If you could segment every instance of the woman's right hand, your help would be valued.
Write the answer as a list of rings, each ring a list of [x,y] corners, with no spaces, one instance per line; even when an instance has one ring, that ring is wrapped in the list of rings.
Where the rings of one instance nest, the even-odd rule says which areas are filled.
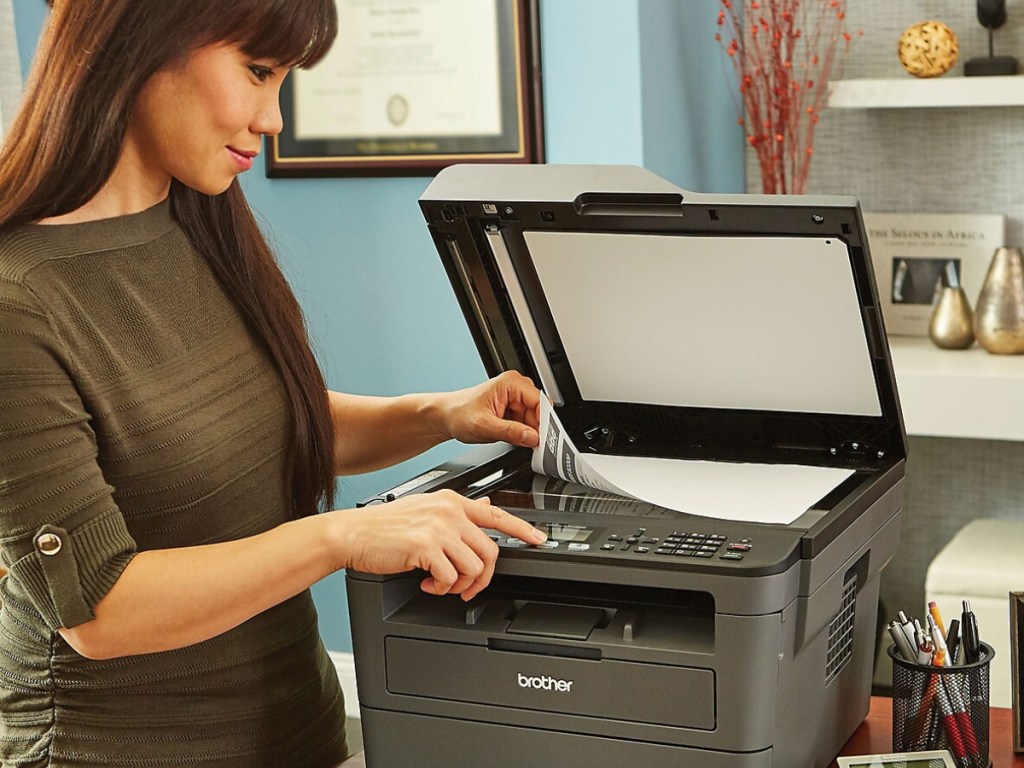
[[[335,512],[342,567],[371,573],[388,574],[420,569],[431,574],[421,582],[421,588],[432,595],[457,594],[468,602],[488,585],[493,575],[498,552],[498,546],[481,528],[493,529],[531,544],[539,544],[546,540],[546,535],[526,522],[490,504],[488,499],[469,499],[448,489],[431,493],[406,496],[386,504]]]

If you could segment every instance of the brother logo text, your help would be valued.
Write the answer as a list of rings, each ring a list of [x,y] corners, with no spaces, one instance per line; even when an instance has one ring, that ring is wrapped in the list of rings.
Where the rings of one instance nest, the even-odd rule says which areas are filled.
[[[561,680],[548,676],[539,676],[529,677],[518,672],[518,683],[519,687],[561,692],[570,692],[574,681],[568,680]]]

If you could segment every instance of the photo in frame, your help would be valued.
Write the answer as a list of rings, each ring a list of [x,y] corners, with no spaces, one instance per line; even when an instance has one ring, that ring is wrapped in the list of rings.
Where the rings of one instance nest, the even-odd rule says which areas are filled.
[[[281,88],[281,106],[285,129],[268,146],[267,175],[271,177],[323,176],[430,175],[455,162],[536,163],[544,161],[540,74],[538,0],[388,0],[369,3],[362,0],[337,0],[340,33],[327,57],[309,70],[293,70]]]
[[[953,271],[973,305],[979,294],[995,249],[1005,245],[1005,216],[999,214],[863,212],[886,331],[890,335],[927,336],[934,302],[944,286],[947,269]]]
[[[1024,670],[1024,666],[1020,657],[1024,647],[1024,592],[1010,592],[1010,629],[1011,651],[1011,678],[1013,729],[1013,751],[1019,754],[1024,752],[1024,734],[1022,734],[1022,700],[1024,700],[1024,681],[1020,678]]]

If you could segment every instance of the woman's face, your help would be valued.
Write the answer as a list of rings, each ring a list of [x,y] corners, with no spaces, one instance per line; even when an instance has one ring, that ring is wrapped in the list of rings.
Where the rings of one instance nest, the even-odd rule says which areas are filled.
[[[208,194],[218,194],[226,190],[236,176],[250,168],[261,146],[261,136],[278,134],[282,127],[278,93],[288,69],[267,60],[253,60],[235,45],[218,44],[195,50],[182,65],[162,70],[151,77],[141,90],[130,120],[122,159],[133,164],[145,183],[169,183],[171,177],[196,190]]]

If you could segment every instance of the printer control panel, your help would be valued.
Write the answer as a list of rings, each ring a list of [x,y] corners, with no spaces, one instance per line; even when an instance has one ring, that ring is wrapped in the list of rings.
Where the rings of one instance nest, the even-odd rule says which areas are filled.
[[[726,561],[742,561],[755,548],[752,537],[731,538],[721,533],[710,531],[666,529],[662,531],[641,527],[620,529],[609,527],[596,528],[580,525],[530,520],[531,524],[547,533],[549,538],[544,544],[532,548],[536,550],[551,550],[566,553],[628,553],[629,560],[638,557],[656,560],[668,560],[676,558],[716,559]],[[525,542],[494,531],[488,531],[490,537],[503,549],[524,549],[531,546]]]

